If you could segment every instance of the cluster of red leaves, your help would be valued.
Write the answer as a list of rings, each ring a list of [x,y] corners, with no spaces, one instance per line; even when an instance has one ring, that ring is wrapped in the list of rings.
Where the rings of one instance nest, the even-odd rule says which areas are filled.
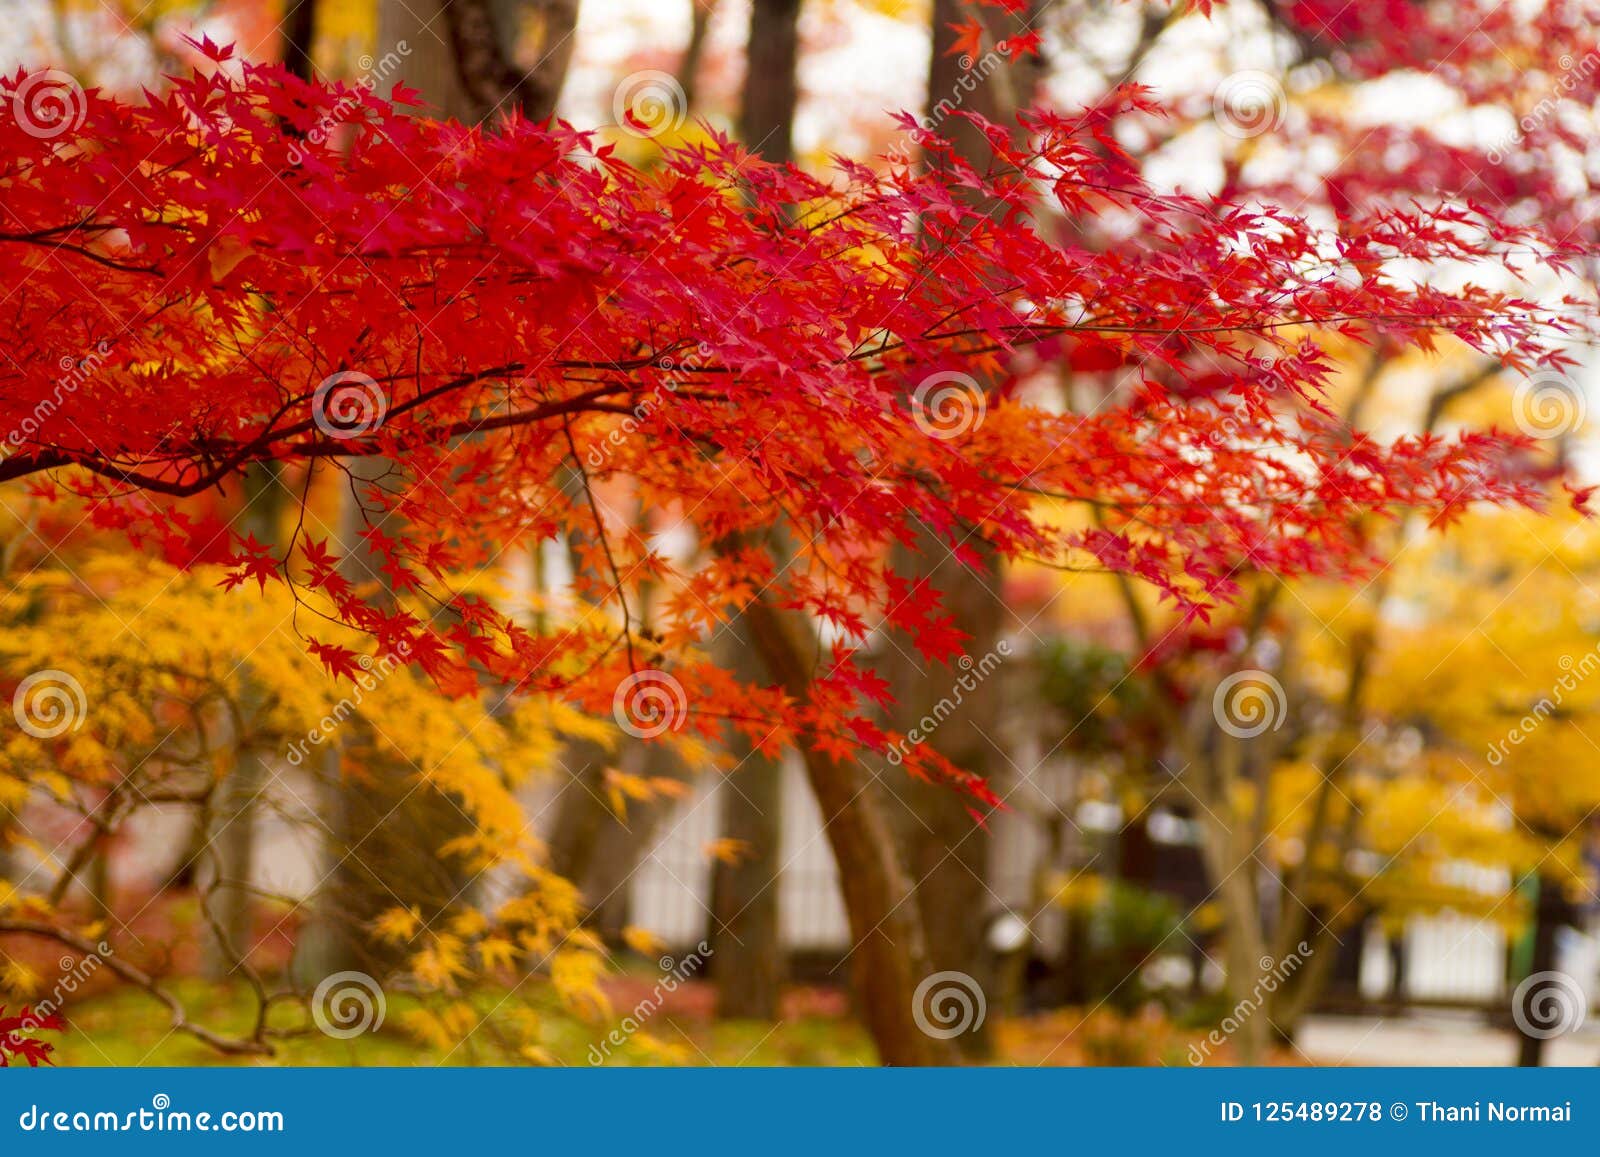
[[[1499,0],[1362,0],[1361,4],[1335,0],[1266,0],[1270,9],[1318,53],[1334,57],[1343,66],[1371,77],[1410,68],[1430,75],[1481,100],[1503,85],[1499,69],[1482,65],[1499,59],[1522,71],[1544,71],[1551,81],[1566,73],[1581,73],[1582,87],[1574,89],[1574,99],[1586,105],[1594,92],[1593,61],[1585,67],[1581,57],[1594,49],[1594,31],[1600,11],[1592,0],[1545,0],[1529,5],[1504,3]]]
[[[57,1013],[38,1015],[29,1006],[22,1006],[18,1014],[6,1016],[4,1006],[0,1006],[0,1067],[10,1067],[13,1063],[24,1061],[31,1067],[37,1067],[41,1064],[54,1064],[49,1057],[55,1045],[36,1038],[33,1034],[41,1030],[64,1031],[66,1027],[64,1019]]]
[[[991,9],[1010,17],[1025,18],[1032,7],[1032,0],[965,0],[966,6],[973,10],[973,15],[961,23],[948,25],[956,35],[951,45],[946,51],[948,55],[959,56],[975,61],[981,58],[985,49],[985,36],[990,30],[982,14],[983,9]],[[1014,62],[1024,57],[1038,55],[1042,44],[1042,32],[1030,23],[995,40],[995,48]]]
[[[907,632],[931,658],[950,660],[962,645],[931,588],[894,577],[890,549],[926,531],[964,560],[985,543],[1004,556],[1110,568],[1150,581],[1197,615],[1233,592],[1238,569],[1342,573],[1362,556],[1361,519],[1417,506],[1446,518],[1471,501],[1534,502],[1534,482],[1514,468],[1517,439],[1476,435],[1377,442],[1343,427],[1321,400],[1335,366],[1326,337],[1426,347],[1447,336],[1516,366],[1556,363],[1560,321],[1510,293],[1415,274],[1465,262],[1494,276],[1513,261],[1565,259],[1537,228],[1474,206],[1353,206],[1333,227],[1265,205],[1157,193],[1118,142],[1114,125],[1162,111],[1136,88],[1078,114],[1030,113],[1021,136],[971,116],[995,154],[981,172],[935,140],[928,170],[877,172],[843,159],[831,181],[762,162],[723,137],[667,151],[650,169],[633,168],[586,133],[512,120],[490,131],[408,116],[363,87],[309,85],[207,46],[217,68],[134,103],[90,92],[72,133],[41,135],[16,115],[25,72],[0,82],[0,240],[18,287],[0,303],[0,430],[14,431],[0,479],[39,476],[84,502],[94,522],[194,558],[217,529],[181,505],[259,461],[323,466],[377,455],[404,468],[362,491],[371,516],[364,548],[399,604],[352,582],[330,542],[302,534],[285,546],[237,543],[237,581],[287,579],[457,693],[486,676],[609,712],[618,682],[641,665],[672,666],[691,690],[691,725],[710,735],[730,721],[770,747],[804,737],[841,755],[894,742],[862,713],[887,693],[850,650],[884,624]],[[840,640],[804,704],[736,681],[694,654],[695,643],[756,593],[817,618]],[[611,621],[540,635],[446,582],[490,565],[509,547],[557,539],[575,544],[579,596],[612,609]],[[1116,371],[1124,385],[1092,414],[1070,413],[1026,371],[1059,360]],[[1063,531],[1052,504],[1090,503],[1103,515],[1094,531]],[[984,398],[928,388],[954,376],[1001,383]],[[635,615],[644,588],[666,592],[648,638]],[[349,650],[315,643],[330,670],[349,669]],[[922,747],[906,759],[913,772],[946,773]],[[1411,275],[1387,278],[1384,263],[1403,260]],[[665,548],[665,530],[701,549]],[[787,529],[781,566],[770,531]],[[369,410],[343,426],[346,401]]]

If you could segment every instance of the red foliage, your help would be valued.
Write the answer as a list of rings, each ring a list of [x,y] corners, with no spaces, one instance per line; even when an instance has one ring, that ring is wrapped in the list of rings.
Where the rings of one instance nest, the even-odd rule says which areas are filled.
[[[995,159],[980,172],[936,140],[929,170],[876,172],[842,159],[832,181],[764,163],[724,138],[672,150],[643,171],[580,131],[511,120],[491,131],[406,116],[365,88],[306,84],[205,46],[219,67],[134,104],[89,92],[69,133],[42,133],[18,113],[26,72],[0,82],[0,243],[20,288],[0,302],[0,430],[11,431],[0,479],[47,475],[85,505],[95,526],[123,531],[179,557],[202,557],[215,527],[182,504],[265,460],[323,466],[376,455],[398,464],[394,478],[364,487],[367,550],[395,588],[454,607],[452,622],[369,598],[337,572],[338,552],[313,535],[276,550],[236,541],[237,582],[286,578],[454,691],[474,685],[474,671],[607,712],[622,678],[644,665],[669,665],[692,692],[690,725],[708,735],[730,723],[763,742],[798,734],[841,754],[894,741],[856,716],[882,695],[848,648],[884,623],[911,632],[926,653],[948,661],[962,646],[933,588],[893,577],[889,548],[926,530],[964,559],[981,540],[1004,556],[1120,570],[1157,586],[1197,616],[1233,593],[1239,568],[1338,575],[1362,562],[1361,517],[1419,507],[1447,519],[1471,501],[1535,502],[1511,436],[1410,437],[1383,444],[1341,425],[1323,401],[1335,364],[1329,337],[1425,348],[1449,338],[1519,367],[1557,363],[1563,317],[1493,286],[1495,272],[1568,261],[1572,251],[1526,219],[1477,204],[1346,196],[1336,223],[1265,204],[1256,191],[1207,200],[1152,189],[1114,130],[1164,113],[1143,90],[1124,88],[1089,111],[1029,113],[1021,136],[961,112],[989,138]],[[756,592],[822,620],[844,641],[804,702],[740,686],[690,648]],[[614,622],[537,636],[440,576],[487,567],[509,546],[562,537],[576,544],[582,595],[615,609]],[[1065,348],[1074,366],[1117,368],[1121,381],[1093,413],[1067,413],[1036,367]],[[1094,504],[1103,517],[1093,532],[1065,532],[1043,499]],[[641,528],[744,549],[668,555]],[[667,590],[656,631],[642,638],[634,613],[642,586]],[[920,746],[906,760],[916,774],[949,774]],[[1465,263],[1487,274],[1473,283],[1427,274]],[[330,671],[350,670],[349,652],[313,644]],[[779,564],[766,535],[785,526],[794,554]]]
[[[19,1061],[26,1061],[29,1067],[37,1067],[41,1064],[53,1064],[49,1054],[55,1049],[52,1043],[42,1041],[31,1035],[41,1030],[64,1031],[66,1026],[63,1018],[57,1013],[38,1015],[28,1006],[22,1006],[17,1014],[6,1017],[4,1006],[0,1006],[0,1067],[7,1067]]]

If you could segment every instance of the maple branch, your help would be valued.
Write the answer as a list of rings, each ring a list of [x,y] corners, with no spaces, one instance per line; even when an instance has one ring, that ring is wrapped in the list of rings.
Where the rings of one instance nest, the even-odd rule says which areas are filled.
[[[38,921],[0,917],[0,934],[17,934],[53,940],[87,957],[93,957],[124,980],[142,989],[168,1008],[171,1015],[171,1031],[186,1033],[222,1053],[230,1055],[274,1055],[274,1048],[266,1038],[267,1030],[258,1020],[255,1034],[249,1038],[226,1036],[189,1020],[184,1005],[152,975],[112,953],[102,953],[98,943],[78,934]]]

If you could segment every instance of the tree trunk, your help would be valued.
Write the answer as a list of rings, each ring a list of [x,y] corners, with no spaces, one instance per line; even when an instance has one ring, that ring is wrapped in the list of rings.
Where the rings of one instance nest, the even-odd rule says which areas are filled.
[[[283,64],[287,71],[303,80],[311,80],[314,74],[313,54],[314,48],[315,16],[318,0],[289,0],[282,28],[284,39]]]
[[[678,70],[678,80],[685,97],[685,109],[692,112],[696,109],[699,98],[699,75],[709,34],[711,20],[717,7],[717,0],[690,0],[691,14],[691,31]]]
[[[935,970],[964,972],[983,991],[995,980],[985,930],[995,902],[988,884],[991,836],[968,812],[969,801],[950,788],[891,775],[888,782],[907,806],[897,814],[897,831],[906,848]],[[952,708],[925,742],[961,769],[989,780],[1000,765],[995,724],[1002,716],[999,678],[985,674],[970,691],[956,684],[972,677],[969,670],[939,665],[925,667],[911,640],[898,640],[884,661],[885,674],[896,690],[896,707],[890,719],[901,730],[908,730],[941,703]],[[970,17],[972,11],[954,0],[935,0],[927,114],[981,172],[991,152],[985,138],[968,123],[939,111],[951,94],[960,95],[963,108],[1004,124],[1014,117],[1024,66],[979,67],[949,52],[956,36],[951,26]],[[913,555],[902,554],[897,569],[909,578],[927,581],[942,594],[958,628],[968,635],[967,653],[974,665],[996,653],[1006,615],[1000,592],[1000,566],[993,553],[985,550],[976,570],[958,563],[934,534],[921,533]],[[991,1052],[992,1036],[983,1026],[956,1038],[966,1056],[980,1059]],[[991,20],[992,33],[1003,37],[1009,25],[998,17]]]
[[[810,747],[803,751],[808,778],[822,814],[825,831],[838,868],[841,891],[852,935],[851,965],[857,1001],[882,1063],[896,1066],[945,1064],[956,1058],[948,1042],[929,1035],[918,1025],[923,1013],[917,1006],[917,986],[932,973],[913,884],[905,871],[872,781],[861,766],[839,763]],[[781,613],[759,599],[746,606],[745,615],[755,647],[776,683],[798,699],[807,695],[809,670],[802,648]]]
[[[605,769],[616,760],[615,754],[602,744],[587,740],[575,740],[566,745],[559,758],[559,769],[570,781],[560,794],[547,843],[550,869],[582,888],[590,901],[601,899],[588,892],[587,881],[606,828],[619,822],[606,801]]]
[[[713,875],[712,928],[716,951],[712,966],[719,993],[719,1010],[727,1016],[769,1020],[776,1019],[783,966],[779,904],[782,861],[782,761],[755,754],[748,742],[736,736],[731,751],[739,767],[721,787],[720,808],[721,836],[743,843],[746,857],[736,864],[718,863]],[[802,0],[753,0],[748,36],[747,67],[741,101],[740,132],[751,151],[776,164],[793,160],[793,122],[797,104],[798,20]],[[748,682],[760,681],[764,669],[750,652],[750,625],[737,619],[727,630],[737,675]]]
[[[610,766],[621,766],[646,778],[659,777],[683,778],[685,771],[672,750],[665,745],[628,738],[615,750],[584,739],[568,743],[559,760],[560,769],[570,780],[555,804],[556,814],[547,841],[551,869],[577,885],[590,906],[587,920],[615,943],[629,919],[627,881],[652,843],[656,828],[671,806],[670,801],[647,801],[628,808],[626,819],[612,812],[605,773]],[[640,590],[636,608],[638,628],[648,635],[653,625],[653,592],[648,584]],[[576,536],[567,544],[575,576],[582,566]],[[635,528],[640,535],[648,534],[648,527],[641,523]]]
[[[266,754],[248,731],[265,695],[247,670],[238,705],[241,729],[227,735],[233,749],[232,765],[215,787],[206,810],[205,850],[197,866],[200,900],[210,926],[204,939],[203,968],[208,979],[225,980],[249,954],[252,938],[252,896],[250,886],[255,857],[256,804],[270,776]],[[276,543],[286,493],[279,480],[281,467],[273,462],[253,465],[244,473],[242,484],[244,507],[236,525],[239,533],[263,543]]]
[[[727,749],[736,766],[720,786],[721,836],[743,844],[742,855],[735,861],[717,861],[712,878],[712,975],[718,986],[718,1012],[725,1017],[776,1020],[785,961],[780,936],[779,882],[781,873],[782,760],[760,754],[746,737],[735,731]],[[755,683],[765,672],[754,650],[748,625],[741,617],[726,633],[722,642],[728,669],[743,682]]]
[[[793,161],[793,123],[798,101],[798,19],[802,0],[753,0],[747,46],[747,67],[741,102],[740,134],[749,150],[776,164]]]
[[[425,45],[428,51],[412,54],[406,81],[423,91],[425,99],[466,123],[484,123],[516,110],[537,123],[553,117],[573,53],[580,0],[408,0],[409,5],[385,0],[384,7],[406,9],[391,15],[392,29],[386,34],[380,19],[380,44]],[[516,61],[517,40],[526,32],[534,65],[526,70]],[[417,63],[417,54],[431,59]]]
[[[1536,878],[1535,920],[1531,955],[1528,968],[1528,977],[1555,972],[1556,967],[1556,942],[1559,928],[1571,920],[1571,911],[1558,882],[1541,875]],[[1518,1067],[1537,1067],[1541,1065],[1546,1040],[1553,1033],[1543,1032],[1537,1035],[1527,1029],[1563,1028],[1560,1023],[1551,1024],[1547,1009],[1541,1010],[1537,1004],[1540,992],[1550,986],[1537,982],[1524,990],[1515,1023],[1519,1038]],[[1558,1015],[1566,1012],[1565,1006],[1557,1003]]]
[[[1259,897],[1254,876],[1255,861],[1241,839],[1218,818],[1232,811],[1220,793],[1210,793],[1214,798],[1201,801],[1202,849],[1224,925],[1225,993],[1233,1003],[1226,1016],[1237,1023],[1229,1036],[1244,1065],[1255,1065],[1263,1062],[1269,1038],[1269,1010],[1253,1005],[1263,970],[1271,968]]]
[[[322,946],[321,953],[378,975],[401,961],[404,949],[380,945],[350,930],[365,930],[380,914],[397,907],[418,910],[426,926],[470,901],[475,874],[439,855],[444,844],[471,831],[471,822],[454,800],[424,781],[411,761],[380,742],[376,724],[363,715],[353,715],[343,724],[338,737],[340,759],[324,820],[333,861],[324,889],[333,944]],[[403,476],[392,461],[374,456],[346,461],[355,494],[348,496],[338,540],[341,575],[355,585],[389,591],[388,578],[359,535],[369,524],[360,506],[375,481],[403,485]],[[397,518],[388,511],[376,520],[376,529],[393,538],[405,537]],[[381,686],[367,703],[382,703]]]
[[[932,535],[921,534],[915,555],[902,555],[896,566],[900,573],[926,580],[942,593],[959,629],[970,636],[967,660],[972,665],[925,663],[909,638],[894,639],[882,665],[896,696],[890,719],[900,731],[919,730],[928,745],[962,769],[990,780],[1003,738],[997,724],[1003,718],[1002,670],[990,670],[988,657],[995,656],[1005,611],[997,592],[998,567],[986,551],[984,572],[975,574],[953,559]],[[884,781],[905,805],[892,814],[914,880],[934,970],[964,972],[981,991],[991,991],[995,976],[985,930],[998,904],[988,884],[992,836],[969,812],[970,798],[945,783],[929,783],[892,769]],[[976,1060],[987,1056],[993,1044],[986,1024],[956,1038],[964,1054]]]
[[[416,769],[379,747],[369,724],[352,719],[341,736],[342,765],[330,790],[327,818],[333,863],[325,889],[325,938],[308,953],[322,963],[359,964],[377,970],[396,962],[399,950],[383,950],[350,933],[393,906],[415,907],[427,923],[468,900],[473,877],[438,855],[442,844],[467,830],[468,821],[454,801],[429,786],[416,784]],[[487,115],[485,85],[506,81],[506,74],[492,72],[499,37],[487,0],[382,0],[379,9],[379,45],[409,44],[404,79],[443,115],[472,120]],[[347,517],[340,537],[346,579],[361,584],[386,584],[386,576],[373,565],[358,534],[366,523],[355,505],[369,482],[388,476],[404,477],[397,464],[381,458],[360,458],[347,463],[358,497],[347,500]],[[553,106],[570,56],[571,26],[561,36],[566,45],[519,82],[518,98],[532,100],[539,85]],[[575,23],[577,0],[533,4],[533,8],[559,22],[565,12]],[[385,532],[399,537],[399,527],[384,525]],[[440,17],[449,42],[440,41]]]
[[[180,864],[174,875],[192,877],[199,883],[200,901],[209,922],[208,935],[204,938],[203,969],[210,980],[225,980],[248,954],[253,937],[250,883],[255,857],[255,803],[271,776],[266,755],[250,734],[232,734],[233,764],[212,794],[194,833],[201,840],[193,864]],[[239,533],[263,543],[275,543],[285,503],[279,463],[260,463],[246,469],[242,482],[244,508],[239,519]],[[283,65],[293,75],[308,82],[314,75],[313,59],[316,0],[290,0],[283,24]],[[238,707],[246,728],[262,706],[264,695],[248,674]]]
[[[419,91],[421,100],[432,107],[421,112],[473,122],[478,118],[477,104],[462,83],[443,12],[445,0],[380,0],[378,12],[378,56],[403,42],[410,50],[404,58],[402,79],[406,85]]]
[[[270,776],[262,752],[246,742],[234,751],[233,764],[214,790],[211,805],[207,810],[206,849],[199,862],[199,892],[209,928],[204,941],[203,970],[208,980],[226,980],[249,954],[253,939],[250,883],[254,864],[256,803]],[[260,696],[247,693],[245,708]]]

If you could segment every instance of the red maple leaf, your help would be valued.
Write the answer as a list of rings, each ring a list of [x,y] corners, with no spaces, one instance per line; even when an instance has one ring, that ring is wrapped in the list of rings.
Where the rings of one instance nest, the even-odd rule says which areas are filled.
[[[65,1020],[59,1013],[39,1014],[25,1004],[16,1015],[4,1016],[4,1006],[0,1006],[0,1067],[8,1067],[15,1061],[26,1060],[30,1067],[37,1067],[41,1064],[53,1065],[50,1055],[56,1047],[51,1043],[39,1040],[31,1034],[44,1030],[62,1032],[66,1027]]]

